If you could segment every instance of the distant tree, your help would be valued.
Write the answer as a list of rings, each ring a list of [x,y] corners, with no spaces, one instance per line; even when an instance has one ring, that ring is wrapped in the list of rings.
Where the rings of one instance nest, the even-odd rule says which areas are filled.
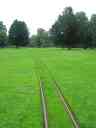
[[[0,22],[0,47],[5,47],[7,44],[7,31],[6,26],[2,23],[4,22]]]
[[[43,29],[38,29],[37,35],[38,39],[39,44],[40,42],[40,47],[48,47],[52,46],[52,42],[51,42],[48,34],[50,34],[48,32]]]
[[[37,46],[40,47],[42,46],[42,36],[45,31],[44,29],[40,28],[38,28],[37,31]]]
[[[31,36],[29,46],[32,47],[37,47],[37,35],[32,35],[32,38]]]
[[[33,47],[49,47],[53,46],[53,44],[51,40],[50,41],[49,33],[43,29],[41,28],[40,27],[37,31],[37,35],[33,35],[31,38],[30,45]]]
[[[21,21],[15,20],[11,26],[9,32],[9,43],[12,45],[16,45],[16,47],[22,46],[26,46],[29,42],[29,34],[28,29],[26,23]]]

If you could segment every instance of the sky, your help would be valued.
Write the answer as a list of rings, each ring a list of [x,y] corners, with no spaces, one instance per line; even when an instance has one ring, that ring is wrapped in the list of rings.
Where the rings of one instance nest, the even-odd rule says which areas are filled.
[[[96,13],[96,4],[95,0],[0,0],[0,21],[3,21],[9,31],[10,26],[15,19],[22,20],[20,21],[25,21],[29,29],[31,35],[36,33],[37,29],[38,28],[42,28],[46,30],[48,30],[56,20],[59,14],[61,14],[65,7],[70,6],[74,9],[74,12],[81,11],[87,12],[86,13],[89,18],[92,15],[90,14]]]

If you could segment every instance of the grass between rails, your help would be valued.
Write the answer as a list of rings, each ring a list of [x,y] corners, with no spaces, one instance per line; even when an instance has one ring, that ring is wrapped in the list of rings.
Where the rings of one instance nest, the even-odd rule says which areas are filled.
[[[43,83],[45,96],[47,107],[48,118],[48,122],[49,128],[59,128],[64,127],[71,128],[73,127],[71,122],[68,118],[68,116],[61,102],[60,101],[60,100],[56,91],[56,89],[51,77],[49,73],[46,68],[40,60],[41,59],[36,56],[35,58],[39,58],[38,59],[34,61],[37,63],[37,67],[36,67],[38,75],[39,76],[40,76]]]
[[[36,57],[40,58],[44,63],[46,63],[49,69],[61,85],[60,87],[67,98],[72,107],[76,114],[80,122],[82,128],[95,128],[96,126],[96,105],[95,101],[96,97],[96,51],[94,50],[87,50],[85,51],[80,49],[78,50],[73,50],[69,51],[60,49],[54,49],[5,49],[0,50],[0,127],[5,128],[11,128],[15,127],[26,128],[31,128],[33,125],[33,128],[41,128],[42,126],[42,116],[40,110],[40,101],[38,85],[37,76],[34,72],[39,68],[33,67],[39,64],[34,64],[33,61]],[[51,82],[48,72],[43,72],[45,73],[41,73],[44,78],[44,80],[46,84],[46,89],[45,91],[47,96],[50,109],[50,119],[55,115],[55,111],[57,111],[58,115],[59,116],[54,119],[54,123],[55,122],[63,117],[63,113],[62,115],[59,114],[63,111],[62,107],[59,106],[59,101],[56,106],[56,110],[52,111],[55,109],[55,97],[57,102],[56,94],[53,91],[53,85]],[[59,125],[61,124],[55,123],[56,127],[63,126],[64,124]],[[52,122],[51,122],[49,127],[53,126]],[[44,66],[43,68],[41,63],[41,68],[45,69],[45,68]],[[50,81],[50,86],[49,84]],[[67,122],[66,120],[65,123]]]

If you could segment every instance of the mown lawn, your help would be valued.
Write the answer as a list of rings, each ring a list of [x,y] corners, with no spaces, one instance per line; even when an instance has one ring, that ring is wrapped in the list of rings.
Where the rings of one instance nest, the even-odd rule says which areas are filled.
[[[39,87],[37,83],[36,76],[34,70],[34,66],[30,53],[30,51],[28,55],[26,50],[5,49],[7,50],[0,50],[0,128],[41,128],[42,126],[42,121],[40,107],[40,100]]]
[[[67,114],[64,110],[55,91],[54,90],[54,86],[51,77],[53,76],[58,82],[62,91],[68,100],[71,106],[80,122],[81,128],[96,128],[96,102],[95,104],[96,98],[96,50],[86,50],[78,49],[68,50],[51,48],[43,49],[31,49],[24,48],[17,49],[0,49],[0,128],[42,128],[43,124],[40,99],[39,84],[38,77],[41,76],[44,82],[44,85],[47,103],[49,118],[49,128],[62,128],[60,127],[72,128],[72,124],[71,124]],[[47,65],[48,69],[50,70],[51,74],[49,73],[44,65]]]

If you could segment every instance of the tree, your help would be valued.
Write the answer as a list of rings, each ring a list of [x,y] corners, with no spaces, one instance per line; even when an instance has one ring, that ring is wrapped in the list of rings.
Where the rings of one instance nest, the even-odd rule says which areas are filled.
[[[31,45],[33,47],[49,47],[53,46],[53,44],[51,40],[50,41],[49,33],[43,29],[41,28],[40,27],[37,31],[37,35],[33,35],[31,38],[30,46]]]
[[[52,46],[52,42],[51,42],[49,37],[48,32],[41,28],[40,27],[37,31],[37,35],[38,41],[37,41],[40,47],[48,47]]]
[[[49,32],[50,32],[50,37],[51,39],[54,43],[56,47],[60,46],[59,47],[63,45],[64,47],[63,42],[64,44],[64,30],[62,26],[62,22],[59,22],[59,18],[63,19],[62,18],[62,16],[59,16],[58,20],[52,25],[52,27]]]
[[[91,38],[92,36],[91,41],[92,47],[96,47],[96,14],[94,14],[91,16],[90,22],[90,26],[91,26],[90,28]]]
[[[60,46],[60,44],[63,48],[65,46],[69,48],[74,47],[77,42],[77,31],[78,27],[77,29],[77,24],[75,16],[73,12],[73,11],[72,7],[66,7],[62,15],[59,15],[58,19],[57,20],[53,26],[52,27],[50,31],[51,31],[51,34],[55,42],[55,44]]]
[[[15,20],[11,26],[9,32],[9,43],[12,45],[16,45],[16,47],[22,46],[26,46],[29,42],[29,34],[28,29],[26,23],[21,21]]]
[[[0,22],[0,47],[5,47],[7,44],[7,31],[6,26],[2,23],[4,22]]]
[[[64,41],[67,47],[72,48],[70,47],[75,47],[77,42],[77,33],[78,29],[77,22],[75,16],[73,12],[73,9],[70,7],[66,7],[63,16],[64,14]]]
[[[78,36],[78,46],[81,47],[85,47],[83,48],[88,47],[88,39],[87,39],[89,35],[88,36],[88,32],[89,24],[88,19],[85,13],[86,12],[77,12],[75,15],[78,27],[77,38]]]
[[[37,47],[37,35],[32,35],[32,37],[30,39],[29,47]]]
[[[92,28],[91,23],[92,22],[88,21],[88,25],[87,34],[87,46],[90,48],[94,47],[92,45]]]

